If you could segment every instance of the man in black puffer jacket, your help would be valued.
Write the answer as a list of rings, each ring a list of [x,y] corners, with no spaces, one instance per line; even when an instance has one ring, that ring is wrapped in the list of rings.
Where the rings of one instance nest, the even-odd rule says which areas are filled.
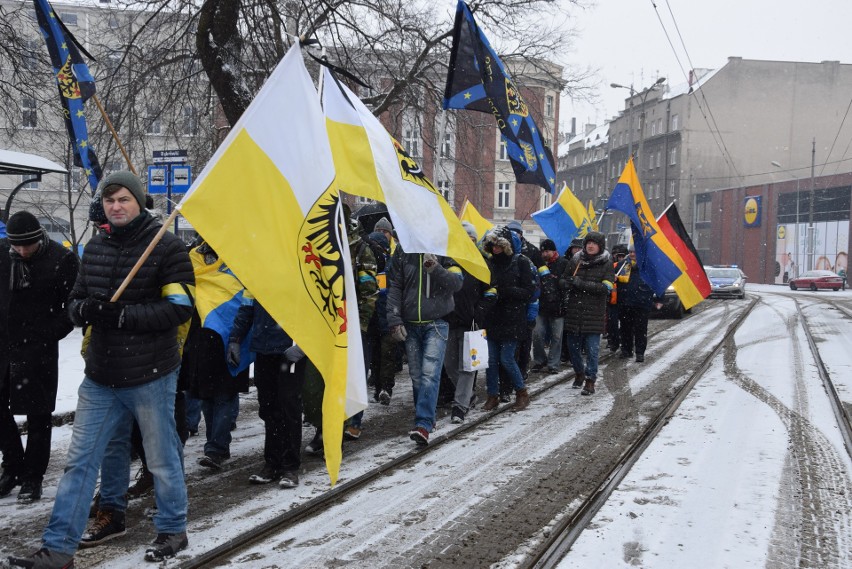
[[[103,474],[121,480],[125,489],[129,482],[130,432],[134,417],[141,428],[148,466],[154,478],[157,512],[153,520],[159,534],[144,556],[147,561],[162,561],[187,547],[186,526],[187,496],[184,478],[182,450],[174,417],[177,378],[181,360],[177,339],[178,327],[192,316],[194,273],[186,248],[176,236],[166,232],[116,303],[109,300],[162,226],[145,209],[145,192],[138,177],[124,170],[105,177],[100,187],[104,209],[109,223],[108,230],[93,237],[86,246],[76,283],[69,297],[69,314],[76,325],[88,327],[90,336],[85,355],[85,377],[80,387],[72,439],[63,476],[58,485],[51,519],[43,535],[43,548],[28,559],[12,559],[14,565],[54,567],[71,563],[86,524],[99,467],[110,439],[126,440],[128,464],[122,469],[111,469]],[[117,480],[101,482],[115,485]]]
[[[561,279],[561,286],[566,292],[566,313],[564,325],[567,335],[569,352],[575,375],[574,388],[583,386],[582,395],[590,395],[594,393],[597,373],[600,338],[604,330],[606,305],[609,294],[613,287],[614,272],[610,255],[605,248],[605,236],[598,232],[589,232],[583,240],[583,249],[569,259]],[[584,364],[582,353],[585,347],[586,359]]]

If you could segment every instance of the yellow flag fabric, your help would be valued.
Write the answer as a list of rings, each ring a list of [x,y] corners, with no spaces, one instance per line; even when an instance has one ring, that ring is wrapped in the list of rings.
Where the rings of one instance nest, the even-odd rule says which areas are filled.
[[[590,226],[592,231],[599,231],[595,209],[591,199],[588,204],[588,217],[590,221]]]
[[[337,482],[341,458],[342,425],[346,417],[367,407],[366,386],[351,265],[346,238],[340,234],[339,198],[331,186],[335,171],[319,99],[296,43],[288,52],[196,180],[178,208],[212,247],[251,293],[304,351],[324,377],[323,420],[326,463],[332,485]],[[347,334],[351,321],[354,334]]]
[[[383,202],[387,207],[401,246],[407,253],[431,253],[451,257],[473,276],[484,282],[490,282],[490,272],[480,252],[467,234],[450,206],[426,176],[415,160],[411,158],[353,92],[338,82],[326,69],[322,101],[337,173],[335,188]]]
[[[477,229],[478,239],[481,240],[486,232],[490,229],[494,227],[494,225],[481,215],[475,207],[466,199],[464,205],[459,216],[460,220],[469,222]]]

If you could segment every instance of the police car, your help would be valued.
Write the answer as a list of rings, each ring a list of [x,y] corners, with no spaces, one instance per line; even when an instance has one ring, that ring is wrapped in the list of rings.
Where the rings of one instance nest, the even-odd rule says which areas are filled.
[[[713,266],[705,266],[704,268],[711,285],[711,291],[710,298],[744,298],[747,276],[735,265],[715,265]]]

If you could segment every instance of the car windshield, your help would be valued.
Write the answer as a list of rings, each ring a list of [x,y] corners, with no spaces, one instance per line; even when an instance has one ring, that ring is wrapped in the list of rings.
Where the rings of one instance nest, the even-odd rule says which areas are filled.
[[[738,269],[726,269],[715,268],[707,270],[708,277],[713,278],[725,278],[736,279],[740,278],[740,273]]]
[[[815,271],[810,271],[803,274],[800,278],[811,278],[828,277],[839,276],[834,273],[830,271],[824,270],[813,270]]]

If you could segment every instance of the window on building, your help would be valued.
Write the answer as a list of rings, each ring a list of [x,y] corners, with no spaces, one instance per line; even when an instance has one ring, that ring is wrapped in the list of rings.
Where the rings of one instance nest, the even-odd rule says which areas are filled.
[[[146,133],[150,135],[156,135],[161,133],[161,119],[159,111],[153,106],[148,106],[146,109],[145,126],[146,124]]]
[[[611,173],[610,177],[613,178],[617,177],[616,176],[616,166],[617,165],[613,164],[611,166]]]
[[[41,49],[44,45],[44,41],[34,40],[26,40],[24,43],[24,50],[22,63],[26,69],[35,69],[38,64],[38,57]]]
[[[452,133],[445,132],[443,140],[441,144],[440,157],[443,158],[452,158]]]
[[[68,27],[76,27],[78,24],[78,17],[76,13],[66,12],[60,14],[60,18],[64,24]]]
[[[22,128],[37,128],[37,107],[36,98],[29,96],[24,96],[21,103],[22,119]]]
[[[695,212],[695,218],[696,222],[712,222],[712,201],[709,195],[705,195],[696,197]]]
[[[505,139],[501,138],[499,142],[498,159],[502,161],[509,160],[506,141]],[[574,158],[574,166],[576,166],[576,155]]]
[[[108,18],[108,27],[111,29],[115,29],[119,28],[120,24],[119,21],[118,16],[114,14],[110,14]]]
[[[418,127],[409,127],[403,130],[403,145],[407,154],[412,157],[420,157],[420,133]]]
[[[673,131],[677,131],[679,127],[679,115],[675,114],[673,114],[671,118],[671,130]]]
[[[450,182],[445,180],[439,180],[437,183],[437,190],[452,207],[453,204],[452,193],[451,189]]]
[[[670,160],[669,164],[672,165],[676,165],[677,163],[677,147],[671,149],[670,154]]]
[[[506,209],[510,207],[511,189],[511,183],[507,182],[501,182],[497,184],[497,208]]]
[[[660,150],[659,149],[656,155],[656,166],[657,168],[661,167],[661,159],[662,151]]]
[[[187,136],[194,136],[198,134],[198,112],[193,106],[185,106],[182,111],[181,134]]]
[[[544,109],[545,113],[545,117],[550,118],[554,117],[554,97],[551,95],[545,95],[545,104]]]
[[[652,152],[650,155],[649,153],[648,170],[653,169],[654,165],[654,156]]]
[[[659,134],[663,134],[664,130],[663,132],[662,118],[659,118],[657,121],[657,131]]]
[[[671,180],[669,183],[669,197],[675,197],[676,193],[676,180]]]
[[[544,192],[541,197],[540,209],[548,208],[551,204],[552,198],[551,194]]]
[[[32,181],[22,186],[22,189],[34,190],[38,190],[41,182],[36,181]],[[20,175],[20,182],[23,182],[28,179],[32,178],[32,175]]]
[[[651,136],[655,136],[657,133],[656,121],[651,121],[650,127],[650,134]]]

